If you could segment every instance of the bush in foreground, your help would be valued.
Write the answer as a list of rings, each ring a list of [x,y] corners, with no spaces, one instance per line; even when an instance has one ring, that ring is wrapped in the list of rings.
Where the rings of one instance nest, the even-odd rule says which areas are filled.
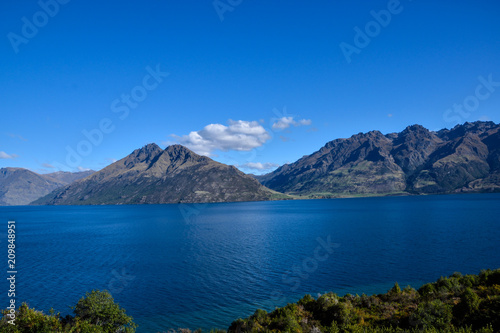
[[[114,301],[111,295],[106,291],[98,291],[94,290],[80,299],[74,308],[75,317],[69,315],[63,318],[58,313],[54,315],[53,311],[49,314],[29,308],[27,304],[23,303],[15,313],[15,325],[8,322],[12,320],[8,310],[2,311],[3,316],[0,322],[0,332],[11,333],[54,333],[58,332],[93,333],[131,333],[135,332],[137,325],[133,322],[133,318],[126,315],[125,310],[121,308]]]
[[[395,332],[455,332],[465,333],[474,332],[485,333],[500,332],[500,269],[496,270],[484,270],[478,275],[463,275],[456,273],[449,277],[443,277],[435,282],[424,285],[418,291],[410,287],[401,289],[397,283],[386,294],[354,296],[349,294],[342,297],[330,292],[315,299],[309,295],[294,303],[268,313],[259,309],[250,318],[234,320],[228,332],[330,332],[388,333]]]

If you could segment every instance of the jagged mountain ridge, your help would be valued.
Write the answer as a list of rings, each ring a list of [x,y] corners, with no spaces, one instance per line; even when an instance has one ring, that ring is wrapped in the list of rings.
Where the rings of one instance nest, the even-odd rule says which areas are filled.
[[[26,205],[35,200],[50,193],[55,189],[69,184],[75,181],[85,177],[93,173],[92,170],[73,173],[69,172],[58,172],[47,174],[39,174],[29,170],[21,168],[14,168],[9,167],[0,169],[0,206],[17,205]]]
[[[234,167],[217,162],[205,156],[199,155],[180,145],[172,145],[163,150],[155,144],[149,144],[140,149],[134,150],[131,154],[99,171],[87,178],[55,191],[33,203],[34,204],[65,205],[118,204],[153,204],[176,203],[213,202],[248,201],[269,200],[277,194],[266,188],[253,178],[245,174]]]
[[[490,191],[500,191],[500,126],[492,122],[475,122],[455,126],[452,130],[444,129],[437,132],[432,132],[420,125],[409,126],[401,132],[384,135],[378,131],[357,134],[345,139],[337,139],[329,142],[317,152],[304,157],[293,163],[284,165],[270,173],[256,178],[264,185],[274,190],[289,194],[334,196],[402,193],[423,194]]]

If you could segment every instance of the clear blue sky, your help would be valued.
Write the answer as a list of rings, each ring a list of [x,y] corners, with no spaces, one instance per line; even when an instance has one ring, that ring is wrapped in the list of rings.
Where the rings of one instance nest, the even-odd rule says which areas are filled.
[[[0,167],[12,166],[28,168],[38,172],[92,168],[98,170],[148,143],[155,142],[162,147],[175,142],[184,144],[221,162],[238,165],[245,172],[263,173],[278,165],[295,160],[318,149],[330,140],[376,129],[384,133],[400,131],[409,125],[417,123],[434,130],[480,119],[500,122],[500,82],[500,51],[500,4],[497,0],[475,1],[386,0],[382,1],[264,1],[252,0],[188,1],[99,1],[57,0],[28,1],[6,0],[0,3],[0,116]],[[83,131],[90,132],[93,142],[84,136]]]

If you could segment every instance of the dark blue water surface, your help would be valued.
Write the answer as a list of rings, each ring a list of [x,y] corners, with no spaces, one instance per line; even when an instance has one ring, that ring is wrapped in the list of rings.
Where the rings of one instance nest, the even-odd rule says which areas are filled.
[[[17,302],[26,301],[30,306],[46,311],[52,307],[63,314],[71,313],[69,306],[76,304],[79,298],[92,289],[110,290],[115,299],[140,326],[138,332],[166,331],[170,328],[227,328],[234,319],[251,315],[258,307],[270,310],[300,298],[307,293],[314,295],[325,292],[370,294],[387,292],[396,280],[401,285],[410,284],[415,287],[456,271],[464,273],[478,273],[482,268],[500,268],[500,194],[461,195],[260,202],[192,205],[83,206],[0,207],[0,220],[4,230],[0,232],[0,253],[4,253],[4,273],[7,277],[7,220],[15,220],[17,228]],[[6,279],[0,279],[1,309],[8,306]]]

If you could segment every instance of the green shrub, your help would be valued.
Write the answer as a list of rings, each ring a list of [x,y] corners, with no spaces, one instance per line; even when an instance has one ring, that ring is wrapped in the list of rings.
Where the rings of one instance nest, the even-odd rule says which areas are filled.
[[[8,322],[11,318],[7,316],[8,311],[2,311],[3,317],[0,323],[0,332],[10,333],[11,332],[31,332],[50,333],[62,331],[63,329],[62,325],[59,319],[59,315],[47,315],[42,312],[29,308],[27,304],[23,303],[15,313],[15,325],[9,324]]]
[[[125,310],[115,303],[111,295],[106,291],[100,291],[92,290],[92,292],[86,294],[86,296],[80,299],[74,308],[74,312],[76,317],[93,325],[102,327],[105,333],[113,333],[118,331],[127,333],[131,332],[135,332],[136,325],[132,322],[133,318],[126,315]]]
[[[0,332],[5,333],[57,333],[61,332],[90,333],[131,333],[135,332],[137,325],[133,323],[132,318],[126,315],[124,310],[119,307],[108,292],[92,291],[80,300],[74,308],[75,317],[68,316],[62,319],[59,314],[52,313],[48,314],[30,308],[24,302],[15,313],[15,326],[9,323],[10,318],[7,310],[2,311],[3,316],[0,320]]]

